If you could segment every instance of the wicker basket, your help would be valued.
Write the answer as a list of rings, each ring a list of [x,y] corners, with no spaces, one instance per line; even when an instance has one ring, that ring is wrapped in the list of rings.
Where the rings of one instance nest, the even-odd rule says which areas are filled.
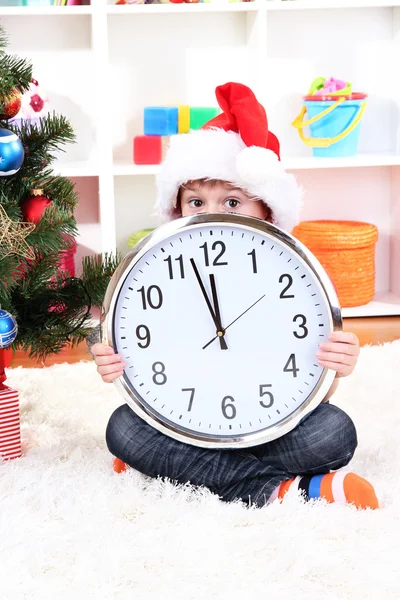
[[[375,290],[375,245],[378,238],[378,231],[376,226],[368,223],[353,221],[341,221],[321,220],[319,221],[304,221],[294,228],[292,234],[313,252],[329,275],[336,289],[342,307],[360,306],[369,302],[373,299]]]

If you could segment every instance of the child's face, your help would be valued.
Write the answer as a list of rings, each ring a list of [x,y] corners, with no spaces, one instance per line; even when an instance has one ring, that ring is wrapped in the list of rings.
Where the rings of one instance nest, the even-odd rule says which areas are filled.
[[[227,182],[219,181],[193,181],[181,186],[178,198],[179,200],[181,211],[183,217],[201,213],[236,213],[271,221],[271,211],[262,201],[251,199],[249,195],[240,188],[236,188]]]

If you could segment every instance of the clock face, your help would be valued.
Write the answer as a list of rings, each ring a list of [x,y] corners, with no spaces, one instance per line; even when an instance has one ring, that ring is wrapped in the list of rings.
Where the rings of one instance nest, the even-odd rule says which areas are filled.
[[[125,269],[114,292],[108,325],[109,339],[126,364],[122,385],[131,407],[149,422],[166,433],[189,443],[209,447],[250,446],[276,438],[294,427],[301,418],[321,401],[335,375],[319,366],[315,356],[319,345],[334,328],[332,307],[314,269],[295,248],[293,239],[274,227],[256,219],[217,215],[207,222],[204,216],[190,218],[193,224],[180,228],[163,239],[150,240]]]

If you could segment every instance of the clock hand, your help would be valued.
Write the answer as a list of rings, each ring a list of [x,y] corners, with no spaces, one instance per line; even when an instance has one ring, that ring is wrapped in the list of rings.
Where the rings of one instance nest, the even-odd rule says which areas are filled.
[[[219,330],[224,336],[225,332],[225,331],[222,325],[218,296],[216,286],[214,273],[209,275],[213,300],[216,319],[219,325]],[[222,341],[222,339],[219,340]]]
[[[237,317],[225,328],[224,332],[225,334],[226,330],[238,320],[252,308],[265,297],[266,294],[262,296],[249,307],[244,311]],[[218,336],[216,336],[213,338],[202,348],[203,350],[209,346]]]
[[[219,336],[221,349],[228,349],[226,342],[224,338],[225,331],[222,326],[218,298],[214,274],[209,274],[211,287],[215,314],[217,324],[218,322],[217,333],[218,338]]]
[[[201,290],[205,299],[206,303],[212,317],[214,323],[217,330],[217,334],[214,339],[218,337],[220,338],[221,349],[228,349],[226,342],[224,338],[224,331],[214,312],[213,308],[209,299],[205,288],[195,262],[193,258],[191,258],[190,261],[193,269]]]

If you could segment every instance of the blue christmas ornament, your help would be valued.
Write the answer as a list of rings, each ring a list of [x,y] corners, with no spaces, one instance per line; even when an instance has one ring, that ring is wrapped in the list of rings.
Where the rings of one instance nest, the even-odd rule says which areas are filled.
[[[20,168],[24,160],[24,151],[23,146],[18,136],[9,130],[4,128],[0,128],[0,177],[10,176],[16,173]]]
[[[0,349],[8,347],[14,341],[17,336],[18,329],[16,321],[11,314],[4,310],[0,309]]]

